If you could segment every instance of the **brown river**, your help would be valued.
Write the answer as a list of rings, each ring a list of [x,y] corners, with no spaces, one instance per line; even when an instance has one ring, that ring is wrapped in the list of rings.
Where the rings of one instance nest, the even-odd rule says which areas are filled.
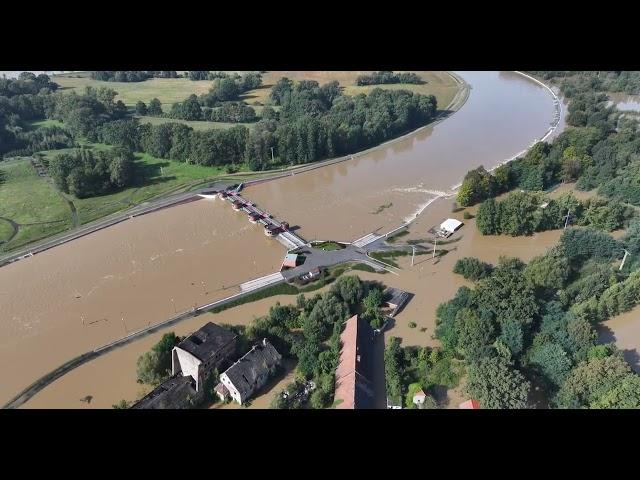
[[[279,270],[285,248],[263,235],[261,228],[248,222],[245,215],[216,200],[202,200],[133,219],[0,269],[0,361],[13,367],[4,371],[0,383],[0,399],[3,403],[42,375],[75,356],[192,307],[236,293],[241,282]],[[299,234],[308,239],[352,240],[376,230],[385,232],[413,217],[436,195],[433,191],[447,190],[459,183],[466,171],[481,164],[490,168],[522,151],[548,131],[554,112],[553,98],[545,88],[513,72],[458,72],[471,87],[469,100],[451,118],[351,160],[245,189],[244,195],[279,218],[301,227]],[[417,293],[415,299],[401,315],[390,334],[402,336],[406,343],[431,344],[436,304],[454,294],[461,281],[450,273],[454,261],[461,255],[472,254],[495,261],[500,253],[530,257],[557,241],[557,232],[521,239],[480,237],[470,220],[461,233],[461,239],[439,263],[420,256],[412,268],[406,256],[398,262],[404,267],[399,276],[359,273]],[[107,408],[122,398],[133,400],[143,392],[135,380],[135,358],[156,341],[161,332],[108,354],[73,371],[51,384],[27,403],[26,407]],[[265,312],[276,300],[271,298],[212,315],[196,317],[170,329],[184,335],[209,321],[245,324]],[[411,239],[425,236],[427,229],[451,214],[451,200],[440,199],[425,209],[411,229]],[[420,328],[408,329],[407,322],[414,320]],[[295,301],[294,297],[283,297],[280,301]],[[90,395],[92,402],[79,402]],[[564,127],[562,120],[556,134]]]

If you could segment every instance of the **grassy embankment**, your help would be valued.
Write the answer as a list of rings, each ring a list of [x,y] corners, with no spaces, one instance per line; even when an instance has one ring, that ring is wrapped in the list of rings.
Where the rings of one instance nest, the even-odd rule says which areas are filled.
[[[0,245],[0,253],[54,234],[71,227],[72,223],[71,214],[69,207],[50,182],[38,176],[35,170],[27,159],[17,159],[0,162],[0,216],[11,220],[19,225],[18,233],[9,243]],[[0,241],[7,241],[13,233],[13,229],[7,221],[0,221]]]
[[[73,227],[71,209],[49,180],[40,178],[24,158],[1,164],[5,174],[4,185],[0,185],[0,216],[8,218],[21,225],[36,223],[41,225],[25,225],[9,243],[3,244],[0,251],[6,252]],[[79,224],[84,224],[149,200],[155,197],[178,190],[195,188],[198,184],[224,177],[226,171],[218,167],[206,167],[159,159],[146,154],[136,154],[136,185],[112,194],[83,199],[68,197],[76,207]],[[114,88],[119,93],[118,98],[131,107],[139,100],[147,102],[155,97],[159,98],[167,110],[175,102],[183,100],[192,93],[199,94],[207,92],[213,82],[205,81],[193,81],[186,79],[154,79],[135,83],[103,82],[90,79],[87,73],[75,73],[55,76],[54,80],[61,85],[62,91],[77,90],[80,94],[86,86]],[[310,79],[323,83],[336,79],[343,85],[347,94],[366,93],[374,87],[354,87],[355,79],[361,72],[290,72],[267,72],[264,76],[264,85],[243,95],[242,100],[251,105],[265,103],[272,85],[283,75],[295,80]],[[427,83],[419,85],[385,85],[381,87],[391,89],[404,88],[421,93],[437,95],[439,105],[447,105],[457,90],[457,85],[445,72],[422,72]],[[214,122],[182,122],[199,129],[214,128],[227,128],[233,125]],[[0,241],[8,239],[12,234],[13,229],[7,221],[0,221]],[[33,128],[64,125],[56,120],[44,120],[32,123]],[[43,151],[45,161],[67,150]],[[142,117],[154,124],[174,120]],[[106,145],[85,143],[90,148],[107,149],[112,147]],[[240,176],[233,179],[240,181],[246,179]]]

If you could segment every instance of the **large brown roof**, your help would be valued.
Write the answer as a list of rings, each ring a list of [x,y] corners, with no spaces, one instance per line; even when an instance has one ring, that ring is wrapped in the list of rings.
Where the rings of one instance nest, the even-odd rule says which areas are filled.
[[[373,338],[373,330],[367,322],[355,315],[346,322],[345,328],[340,337],[342,345],[339,362],[335,376],[336,388],[335,393],[336,409],[372,408],[373,392],[369,371],[370,355]]]

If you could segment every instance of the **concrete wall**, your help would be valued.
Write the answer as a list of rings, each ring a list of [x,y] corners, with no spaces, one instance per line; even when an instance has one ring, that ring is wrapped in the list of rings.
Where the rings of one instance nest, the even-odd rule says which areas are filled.
[[[177,361],[179,364],[179,368],[182,372],[183,376],[192,376],[196,383],[196,390],[199,391],[201,378],[200,377],[200,369],[201,361],[188,352],[178,347],[174,347],[173,352],[177,357]],[[174,363],[172,370],[175,371],[178,366]]]
[[[241,405],[243,400],[240,395],[238,391],[225,373],[220,375],[220,381],[226,386],[229,391],[231,398]]]

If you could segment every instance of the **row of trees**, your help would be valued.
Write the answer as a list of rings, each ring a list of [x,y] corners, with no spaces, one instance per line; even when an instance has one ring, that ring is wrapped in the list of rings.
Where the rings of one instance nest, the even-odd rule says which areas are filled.
[[[480,232],[485,235],[507,234],[512,236],[523,235],[529,235],[535,232],[561,228],[566,224],[572,225],[589,226],[608,231],[612,231],[623,227],[626,221],[633,216],[634,210],[618,202],[595,198],[582,202],[575,198],[571,193],[565,194],[556,199],[550,199],[541,193],[537,192],[516,191],[509,194],[504,200],[500,201],[490,198],[482,203],[478,209],[476,216],[476,224]]]
[[[131,184],[133,180],[133,167],[134,157],[130,150],[122,148],[116,148],[111,150],[95,152],[89,149],[82,148],[71,153],[57,154],[49,163],[49,172],[57,187],[66,193],[82,198],[108,193]]]
[[[163,115],[161,109],[159,113],[155,107],[153,111],[157,116],[164,116],[170,118],[197,121],[203,120],[208,121],[232,123],[247,122],[252,122],[257,120],[255,109],[241,102],[228,102],[222,103],[222,106],[216,108],[202,107],[196,95],[192,95],[183,102],[174,103],[169,113]],[[137,113],[140,114],[146,109],[143,103],[136,108]],[[147,110],[147,114],[151,115],[151,111]]]
[[[141,82],[153,77],[162,78],[177,78],[178,76],[177,71],[91,71],[89,77],[95,80],[115,82]]]
[[[360,86],[384,84],[397,84],[401,83],[406,84],[422,84],[426,82],[417,74],[408,72],[406,73],[395,73],[391,71],[379,71],[371,74],[359,75],[356,80],[356,85]]]
[[[272,148],[280,163],[293,164],[305,163],[351,152],[374,145],[428,122],[436,112],[436,102],[434,96],[424,96],[405,91],[384,91],[376,88],[371,94],[353,97],[341,96],[339,88],[320,86],[316,82],[307,82],[302,87],[297,84],[286,95],[279,116],[270,106],[263,109],[262,118],[251,131],[241,126],[222,131],[216,130],[197,132],[181,124],[141,125],[134,119],[125,119],[122,113],[123,105],[112,101],[116,93],[109,89],[90,90],[84,95],[65,95],[63,100],[55,101],[52,115],[65,122],[65,126],[73,135],[149,153],[154,156],[204,165],[227,165],[245,162],[254,170],[264,169],[270,163]],[[153,100],[148,107],[140,102],[136,109],[140,113],[162,110],[160,102]],[[187,110],[196,112],[199,107],[191,96]]]
[[[243,75],[236,74],[232,75],[219,76],[215,78],[213,87],[205,94],[201,96],[199,100],[203,106],[212,107],[219,106],[221,102],[232,101],[238,100],[240,95],[250,90],[258,88],[262,83],[262,74],[255,72],[251,72]]]

